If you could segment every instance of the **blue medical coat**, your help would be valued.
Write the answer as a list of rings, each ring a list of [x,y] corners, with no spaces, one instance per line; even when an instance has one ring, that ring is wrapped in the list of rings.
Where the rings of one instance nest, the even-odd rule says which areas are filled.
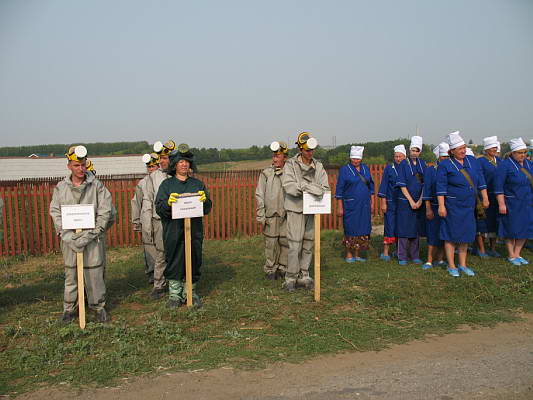
[[[396,209],[397,205],[399,188],[397,186],[398,170],[399,164],[393,162],[385,167],[382,177],[378,193],[378,197],[387,199],[387,211],[384,215],[384,237],[396,237],[396,230],[395,226],[396,220]]]
[[[474,157],[470,156],[466,156],[463,164],[452,158],[440,162],[437,169],[436,196],[445,196],[445,205],[447,212],[447,216],[441,219],[440,231],[440,239],[456,243],[469,243],[474,241],[476,233],[476,220],[475,215],[476,193],[459,170],[464,168],[471,178],[478,191],[486,188],[485,180],[478,163]]]
[[[423,206],[417,210],[411,209],[408,201],[400,190],[398,194],[397,212],[396,219],[396,228],[397,236],[401,238],[413,238],[426,235],[425,220],[425,207]],[[419,158],[415,166],[409,159],[401,161],[398,170],[399,174],[397,184],[398,188],[406,187],[415,202],[421,197],[423,188],[423,178],[426,167],[426,163]]]
[[[359,168],[359,172],[366,180],[368,184],[364,184],[355,167],[350,164],[345,165],[340,168],[336,189],[336,193],[335,198],[343,200],[344,217],[343,215],[344,230],[345,236],[357,236],[370,235],[371,231],[371,197],[374,193],[374,182],[369,169],[365,164],[361,163]]]
[[[487,191],[489,202],[489,208],[485,211],[487,219],[478,221],[478,232],[487,233],[498,233],[498,225],[499,209],[495,193],[494,192],[494,180],[497,168],[502,163],[502,159],[496,156],[496,167],[484,157],[477,158],[477,160],[484,176],[487,187]]]
[[[429,245],[436,246],[442,246],[443,244],[440,238],[440,227],[441,219],[438,214],[438,201],[436,195],[436,177],[437,171],[434,166],[429,166],[425,171],[424,177],[423,196],[422,195],[423,201],[430,201],[431,207],[434,217],[431,221],[426,218],[427,241]]]
[[[524,173],[519,169],[524,168],[533,176],[533,164],[530,160],[525,160],[522,166],[511,158],[502,161],[496,172],[494,183],[494,194],[504,194],[507,210],[507,214],[500,216],[499,236],[507,238],[520,239],[526,239],[533,238],[533,193],[530,182]]]

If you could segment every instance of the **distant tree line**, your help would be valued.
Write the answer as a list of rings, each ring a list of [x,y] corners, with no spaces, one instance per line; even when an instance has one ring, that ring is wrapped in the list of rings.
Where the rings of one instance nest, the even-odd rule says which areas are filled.
[[[328,149],[319,146],[315,153],[316,158],[321,159],[326,167],[338,167],[348,162],[351,145],[365,145],[364,156],[364,163],[369,164],[384,164],[393,160],[393,147],[399,144],[403,144],[409,149],[410,139],[400,138],[395,140],[377,142],[355,143],[338,146],[332,149]],[[253,160],[264,160],[271,156],[269,145],[259,146],[255,145],[248,148],[242,149],[193,148],[192,149],[199,164],[206,164],[218,162]],[[105,143],[101,142],[91,143],[76,143],[72,145],[82,144],[88,148],[90,156],[106,156],[150,153],[153,146],[146,141],[137,142],[115,142]],[[41,156],[63,156],[70,145],[62,144],[52,144],[50,145],[43,145],[12,147],[0,147],[0,157],[11,157],[15,156],[24,157],[34,154]],[[433,145],[423,144],[421,158],[431,162],[435,160],[432,151]],[[468,143],[476,154],[482,154],[483,146]],[[502,143],[502,155],[509,151],[508,143]],[[292,148],[289,152],[289,156],[295,155],[298,149]]]

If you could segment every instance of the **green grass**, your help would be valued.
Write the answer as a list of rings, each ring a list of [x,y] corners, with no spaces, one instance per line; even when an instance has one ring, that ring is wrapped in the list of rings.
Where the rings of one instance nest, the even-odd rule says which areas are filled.
[[[488,325],[516,319],[520,312],[533,312],[532,267],[516,268],[500,260],[471,257],[469,263],[478,273],[477,277],[453,279],[440,269],[424,271],[418,266],[399,267],[396,263],[377,261],[381,238],[375,238],[369,255],[371,260],[364,264],[347,264],[343,262],[340,232],[327,231],[322,234],[322,302],[315,303],[311,292],[298,291],[290,295],[282,290],[280,281],[264,281],[262,269],[263,250],[261,237],[205,242],[203,275],[198,289],[204,300],[204,308],[194,311],[185,309],[171,310],[165,309],[165,300],[153,301],[149,298],[150,289],[143,272],[141,248],[110,249],[107,268],[108,306],[113,319],[108,325],[95,324],[90,314],[86,330],[81,331],[75,323],[66,326],[57,322],[61,314],[63,281],[60,255],[0,260],[0,394],[21,393],[46,385],[65,383],[73,385],[110,385],[124,377],[157,373],[163,370],[194,370],[228,366],[240,368],[260,368],[277,361],[298,362],[321,354],[348,351],[381,350],[394,343],[402,343],[431,334],[444,334],[455,330],[461,325]],[[525,256],[533,259],[532,254],[525,251]]]

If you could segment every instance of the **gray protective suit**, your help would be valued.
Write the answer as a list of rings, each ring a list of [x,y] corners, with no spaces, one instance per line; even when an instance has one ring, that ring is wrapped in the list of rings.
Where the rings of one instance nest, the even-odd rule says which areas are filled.
[[[167,179],[168,175],[159,169],[149,174],[146,178],[146,183],[143,188],[143,194],[140,215],[140,222],[142,229],[142,237],[143,245],[148,243],[153,259],[154,257],[154,289],[161,290],[165,287],[166,281],[164,274],[166,266],[163,239],[163,231],[160,217],[156,212],[154,203],[160,185],[163,180]]]
[[[313,254],[314,242],[314,215],[303,215],[303,191],[319,196],[323,195],[325,191],[330,190],[327,174],[321,162],[313,158],[310,166],[302,163],[300,153],[287,161],[283,169],[282,180],[284,192],[284,206],[287,213],[287,237],[289,246],[287,271],[285,276],[286,282],[300,280],[304,283],[312,281],[308,274]]]
[[[154,273],[154,268],[156,256],[156,250],[153,238],[152,216],[148,213],[143,213],[143,204],[144,194],[147,190],[146,186],[151,182],[149,176],[147,175],[139,181],[135,189],[134,197],[131,201],[132,217],[132,222],[134,231],[141,232],[141,238],[144,250],[145,272],[152,280]],[[141,215],[143,215],[143,220],[141,220]]]
[[[50,204],[50,213],[56,229],[61,238],[61,247],[64,259],[65,269],[64,312],[75,313],[78,303],[77,289],[76,252],[83,252],[85,288],[90,308],[97,311],[104,308],[106,300],[106,289],[104,280],[106,259],[105,233],[111,224],[113,217],[112,197],[108,190],[92,173],[88,173],[84,183],[77,187],[73,185],[71,178],[67,177],[58,183],[54,190],[52,200]],[[61,205],[93,204],[95,211],[95,229],[87,230],[77,233],[72,230],[62,230]]]
[[[286,214],[284,206],[284,197],[281,178],[284,170],[271,166],[263,170],[258,180],[255,194],[256,202],[256,215],[257,221],[263,225],[263,233],[265,237],[265,254],[266,262],[264,266],[264,272],[268,274],[274,273],[279,270],[284,273],[287,267],[288,248],[286,222]]]

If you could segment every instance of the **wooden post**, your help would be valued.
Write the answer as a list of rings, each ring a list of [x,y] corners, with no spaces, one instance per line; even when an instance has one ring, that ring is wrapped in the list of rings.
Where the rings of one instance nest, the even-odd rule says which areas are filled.
[[[84,265],[83,252],[76,253],[77,259],[77,279],[78,299],[79,321],[79,325],[81,329],[84,329],[86,324],[85,315],[85,309],[84,286]],[[76,229],[76,234],[82,231],[81,229]]]
[[[186,285],[187,303],[187,307],[193,307],[192,294],[192,258],[191,235],[191,218],[184,218],[185,238],[185,255],[186,277]]]
[[[315,238],[314,236],[315,241],[314,246],[314,271],[315,275],[314,290],[314,297],[316,302],[320,302],[320,282],[321,278],[320,271],[320,236],[321,228],[320,224],[321,220],[321,214],[314,214],[314,232]]]

